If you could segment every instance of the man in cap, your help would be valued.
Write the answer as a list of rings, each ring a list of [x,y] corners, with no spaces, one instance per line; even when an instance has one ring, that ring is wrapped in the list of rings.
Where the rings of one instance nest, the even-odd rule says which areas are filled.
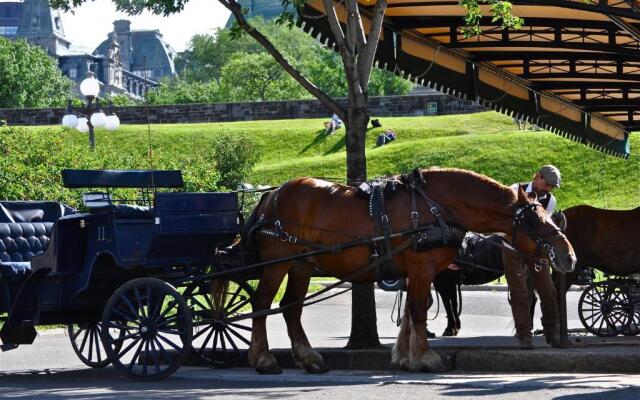
[[[540,299],[540,303],[542,314],[541,320],[547,343],[555,347],[561,347],[559,327],[559,315],[556,292],[551,276],[549,266],[536,266],[530,261],[525,260],[516,252],[506,249],[502,251],[505,273],[511,296],[511,307],[515,325],[516,333],[522,349],[532,349],[532,332],[533,324],[531,310],[529,282],[531,282]],[[557,201],[551,192],[555,188],[560,187],[561,172],[553,165],[544,165],[537,171],[531,182],[515,184],[510,187],[516,191],[521,188],[528,194],[535,194],[539,203],[544,207],[550,216],[553,212]]]

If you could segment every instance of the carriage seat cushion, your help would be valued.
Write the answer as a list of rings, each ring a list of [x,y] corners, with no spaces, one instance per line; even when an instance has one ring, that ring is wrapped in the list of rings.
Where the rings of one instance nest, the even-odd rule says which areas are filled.
[[[26,277],[31,271],[31,262],[0,262],[0,278],[10,281],[20,281]]]
[[[19,279],[23,277],[31,271],[30,261],[32,257],[43,253],[49,245],[53,227],[53,222],[35,222],[31,223],[24,222],[20,223],[0,223],[0,277],[10,280]]]

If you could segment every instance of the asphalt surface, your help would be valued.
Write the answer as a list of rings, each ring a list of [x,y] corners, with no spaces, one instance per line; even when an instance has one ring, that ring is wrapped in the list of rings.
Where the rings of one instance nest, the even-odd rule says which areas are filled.
[[[443,309],[435,306],[430,309],[428,327],[439,336],[430,340],[431,346],[495,346],[497,340],[502,345],[517,345],[517,340],[511,336],[515,333],[506,291],[464,291],[463,296],[463,308],[461,317],[462,329],[458,337],[450,338],[439,337],[446,327],[446,317]],[[0,353],[0,372],[31,369],[38,370],[79,367],[83,365],[76,357],[71,347],[65,330],[53,329],[40,332],[33,345],[25,345],[11,351]],[[347,293],[307,307],[303,311],[303,324],[312,345],[317,348],[343,348],[347,343],[351,326],[351,294]],[[378,333],[383,344],[390,345],[394,343],[398,329],[395,322],[397,309],[395,293],[376,290],[376,298],[378,322]],[[279,315],[268,317],[268,331],[270,347],[274,349],[290,349],[290,344],[283,318]],[[571,291],[568,296],[568,328],[578,328],[582,326],[577,315],[577,301],[579,293]],[[538,314],[535,319],[535,329],[541,329]],[[539,338],[540,346],[546,347]]]
[[[595,373],[585,374],[543,373],[525,374],[462,372],[435,374],[396,372],[389,369],[378,371],[335,370],[323,375],[309,375],[297,369],[286,369],[282,375],[262,376],[247,368],[220,370],[184,366],[171,377],[159,382],[133,382],[120,377],[112,367],[96,370],[85,367],[76,357],[63,330],[56,329],[40,332],[35,344],[0,354],[0,398],[49,399],[67,398],[76,399],[143,399],[153,398],[178,399],[306,399],[406,399],[425,398],[462,399],[482,397],[509,400],[533,396],[537,399],[581,400],[640,399],[640,375],[633,374]],[[459,337],[430,339],[433,348],[467,347],[476,355],[479,348],[487,350],[516,346],[506,292],[499,291],[463,292],[462,332]],[[313,345],[338,351],[346,344],[350,329],[351,298],[348,294],[306,308],[303,314],[303,323]],[[377,291],[378,327],[382,343],[392,345],[398,328],[391,318],[396,296],[392,293]],[[289,349],[289,343],[282,317],[277,316],[268,318],[269,336],[272,349]],[[569,328],[581,328],[577,313],[578,291],[568,295]],[[563,350],[549,349],[539,338],[536,344],[540,349],[526,355],[536,355],[538,362],[551,362],[553,354]],[[447,324],[442,309],[437,317],[433,307],[429,327],[439,334]],[[626,357],[629,346],[597,347],[593,350]],[[594,340],[584,336],[578,336],[581,341]],[[635,338],[625,338],[630,343],[639,341]],[[580,352],[575,348],[564,352]],[[595,340],[613,342],[615,339]],[[539,328],[539,315],[535,322]]]

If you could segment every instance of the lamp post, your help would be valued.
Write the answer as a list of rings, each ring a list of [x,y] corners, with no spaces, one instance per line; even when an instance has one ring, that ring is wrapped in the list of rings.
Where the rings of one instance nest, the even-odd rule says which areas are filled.
[[[86,99],[87,104],[86,108],[87,115],[74,111],[70,100],[67,107],[67,113],[62,120],[62,126],[69,128],[74,128],[83,133],[89,133],[89,143],[91,150],[95,150],[95,139],[94,128],[104,128],[110,131],[116,130],[120,124],[119,118],[114,114],[107,115],[100,109],[100,100],[98,96],[100,89],[99,82],[95,77],[94,72],[89,72],[84,80],[80,84],[80,92]]]

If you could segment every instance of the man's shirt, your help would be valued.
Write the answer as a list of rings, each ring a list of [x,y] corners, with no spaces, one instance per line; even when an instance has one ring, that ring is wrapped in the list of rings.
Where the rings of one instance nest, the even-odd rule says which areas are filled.
[[[546,212],[550,215],[553,213],[557,202],[555,198],[552,193],[548,193],[543,196],[538,196],[538,202],[545,208]],[[531,181],[527,183],[518,183],[511,185],[511,189],[517,192],[518,188],[520,187],[528,194],[533,192],[533,185]]]

